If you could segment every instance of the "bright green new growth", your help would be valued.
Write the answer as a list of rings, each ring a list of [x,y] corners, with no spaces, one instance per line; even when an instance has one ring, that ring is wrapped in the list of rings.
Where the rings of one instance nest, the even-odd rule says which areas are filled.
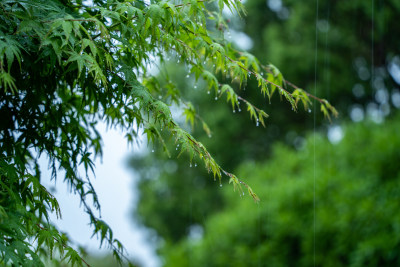
[[[242,194],[243,186],[254,199],[259,199],[248,185],[220,167],[204,146],[174,121],[171,115],[170,105],[175,104],[184,108],[185,120],[192,125],[199,119],[209,136],[211,131],[195,110],[193,105],[181,98],[179,89],[168,80],[162,81],[148,71],[150,65],[157,65],[161,70],[164,62],[173,59],[178,63],[184,63],[197,80],[202,79],[207,83],[207,90],[213,92],[216,97],[225,97],[233,109],[240,107],[240,102],[244,102],[251,118],[265,126],[266,113],[241,97],[237,91],[244,87],[249,79],[257,79],[262,96],[270,98],[276,90],[297,110],[299,101],[308,109],[311,97],[319,101],[323,115],[336,114],[335,109],[327,102],[309,94],[285,81],[281,73],[272,65],[262,66],[252,54],[236,50],[223,39],[223,32],[227,27],[221,11],[225,7],[240,15],[245,14],[241,2],[236,0],[203,1],[187,0],[177,2],[161,1],[138,1],[96,0],[90,5],[80,0],[2,0],[0,4],[0,111],[2,115],[0,138],[0,231],[2,236],[0,242],[1,263],[28,266],[43,266],[38,255],[53,255],[54,250],[73,266],[87,264],[79,254],[69,246],[68,238],[57,230],[49,220],[49,211],[61,216],[57,200],[42,186],[38,162],[39,155],[47,155],[53,179],[59,178],[58,170],[63,170],[63,179],[80,198],[85,211],[89,215],[94,234],[100,237],[100,242],[109,245],[118,261],[124,256],[124,250],[121,243],[113,237],[113,231],[91,210],[91,204],[100,209],[96,193],[89,179],[89,173],[94,170],[93,158],[102,153],[100,136],[96,129],[96,122],[105,120],[110,127],[119,127],[125,131],[128,143],[137,142],[139,129],[143,129],[150,143],[160,140],[168,152],[160,131],[168,131],[179,147],[180,153],[187,152],[192,159],[196,158],[203,161],[208,171],[220,180],[223,174],[230,178],[229,182]],[[86,173],[82,176],[78,170],[79,165],[84,167]]]

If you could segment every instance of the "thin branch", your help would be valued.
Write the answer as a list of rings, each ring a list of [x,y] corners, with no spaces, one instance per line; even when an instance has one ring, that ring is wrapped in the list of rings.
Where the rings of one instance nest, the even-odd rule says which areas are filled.
[[[239,61],[235,60],[230,57],[226,55],[223,56],[231,62],[234,63],[242,69],[246,71],[248,73],[252,75],[256,76],[257,73],[246,68],[239,64]],[[273,85],[282,90],[292,97],[293,97],[291,93],[281,86],[274,83],[264,78],[262,78],[265,82]],[[324,103],[323,99],[317,97],[311,94],[304,90],[303,90],[306,94],[308,96],[316,100],[322,104]],[[192,34],[197,37],[199,37],[199,35],[191,30],[189,28],[185,27],[186,30]],[[289,84],[291,86],[296,89],[300,88],[291,83],[286,80],[284,81]],[[187,46],[188,47],[184,42],[178,39],[182,44]],[[206,41],[208,40],[202,39],[207,42],[208,46],[212,44]],[[206,36],[210,38],[212,37],[208,36]],[[220,53],[218,50],[216,51]]]
[[[323,101],[323,99],[317,97],[311,94],[304,90],[303,90],[306,95],[320,102],[321,104]],[[290,82],[285,79],[284,81],[293,88],[296,89],[300,89],[299,87]]]
[[[192,147],[200,156],[200,154],[204,154],[203,158],[207,158],[207,160],[214,162],[215,166],[217,169],[217,173],[219,177],[221,172],[227,176],[231,178],[235,176],[234,175],[224,170],[221,166],[217,164],[211,155],[205,148],[203,145],[202,145],[189,134],[187,133],[186,132],[185,136],[188,141],[192,143]],[[170,124],[169,128],[173,131],[174,128],[179,129],[177,128],[182,129],[181,128],[171,117],[166,124]],[[251,187],[247,184],[241,180],[239,178],[235,177],[239,183],[240,184],[245,186],[249,191],[250,192],[252,192]],[[114,72],[110,72],[114,75],[120,79],[126,84],[130,85],[126,80],[116,73]],[[255,195],[251,195],[256,202],[259,198],[253,193]],[[159,110],[159,112],[163,114],[163,112]],[[149,95],[152,97],[150,93]],[[208,170],[210,171],[210,167]]]
[[[88,19],[62,19],[65,21],[72,21],[87,22],[97,22],[96,20]],[[47,20],[45,21],[41,21],[44,23],[51,23],[57,20]]]

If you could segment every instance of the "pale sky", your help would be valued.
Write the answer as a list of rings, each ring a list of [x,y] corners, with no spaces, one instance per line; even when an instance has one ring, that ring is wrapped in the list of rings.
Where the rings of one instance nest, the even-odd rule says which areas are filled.
[[[135,175],[133,171],[127,167],[127,158],[133,153],[146,153],[145,142],[142,148],[134,147],[128,147],[122,133],[114,129],[106,130],[105,124],[100,124],[98,129],[103,138],[103,158],[102,162],[98,158],[95,169],[96,178],[91,180],[98,195],[99,201],[101,205],[102,219],[113,228],[114,237],[120,240],[126,248],[129,255],[140,261],[146,267],[157,267],[161,265],[159,260],[156,256],[154,249],[150,245],[146,230],[134,224],[132,217],[132,208],[137,204],[137,192],[134,188],[135,180]],[[91,252],[98,252],[99,243],[95,237],[90,238],[93,231],[88,225],[89,219],[80,206],[78,196],[70,194],[66,185],[59,179],[56,183],[56,191],[54,195],[58,199],[62,213],[62,220],[56,220],[54,215],[52,219],[59,229],[67,233],[72,240],[87,248]],[[49,188],[54,186],[54,182],[49,181],[50,174],[47,168],[47,161],[41,157],[40,162],[44,185]]]

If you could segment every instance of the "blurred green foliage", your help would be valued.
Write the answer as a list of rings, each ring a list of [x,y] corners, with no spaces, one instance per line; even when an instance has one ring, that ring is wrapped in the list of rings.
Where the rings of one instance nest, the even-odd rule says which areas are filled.
[[[253,40],[254,45],[252,51],[262,62],[271,62],[278,67],[289,81],[298,85],[311,92],[315,89],[318,96],[330,99],[344,117],[348,114],[349,106],[355,103],[365,104],[375,100],[375,92],[382,89],[389,91],[398,86],[388,72],[389,66],[393,59],[399,56],[400,51],[399,28],[390,26],[396,24],[397,18],[400,11],[400,3],[396,0],[381,1],[345,0],[332,1],[326,0],[312,1],[306,5],[302,1],[290,0],[255,0],[246,2],[246,8],[251,16],[247,16],[242,26],[243,31]],[[273,113],[288,114],[282,109]],[[358,88],[354,94],[354,88],[357,83]]]
[[[206,220],[203,237],[188,238],[174,246],[165,246],[163,253],[166,257],[165,266],[400,266],[400,260],[400,167],[400,137],[397,132],[400,127],[400,115],[382,125],[369,122],[344,126],[345,137],[339,144],[333,145],[321,134],[309,135],[302,150],[296,151],[283,144],[275,145],[272,160],[260,163],[248,162],[240,167],[238,173],[250,178],[262,201],[258,206],[249,198],[241,198],[228,187],[224,188],[224,197],[227,204],[223,211]]]
[[[214,158],[231,172],[245,163],[240,176],[251,184],[262,200],[258,210],[250,199],[245,201],[247,209],[237,210],[236,201],[241,201],[236,194],[222,197],[221,193],[232,188],[220,187],[203,168],[190,168],[188,161],[184,156],[176,159],[174,154],[167,162],[161,147],[154,147],[155,152],[133,158],[130,165],[139,173],[140,200],[134,214],[142,224],[153,229],[161,241],[160,254],[168,258],[168,264],[176,266],[186,266],[194,251],[189,253],[188,239],[194,229],[207,223],[207,231],[222,231],[224,222],[244,222],[275,200],[278,196],[264,191],[268,185],[262,175],[254,174],[269,160],[276,162],[277,153],[282,153],[278,158],[289,166],[296,154],[288,148],[280,147],[271,155],[271,148],[277,140],[293,148],[301,149],[304,135],[316,126],[316,130],[323,132],[329,125],[312,106],[312,114],[302,111],[294,113],[285,101],[267,101],[259,97],[255,81],[249,80],[245,91],[240,91],[240,95],[266,111],[271,116],[266,120],[267,128],[258,127],[237,109],[233,115],[229,105],[213,105],[214,96],[206,94],[202,83],[197,83],[195,89],[191,78],[187,80],[185,71],[175,64],[169,68],[168,78],[187,90],[182,92],[183,98],[199,104],[195,108],[216,134],[210,138],[202,130],[201,123],[194,126],[192,134],[208,147]],[[387,117],[393,109],[390,96],[397,91],[398,85],[389,72],[389,67],[400,53],[399,27],[391,27],[398,24],[396,14],[400,14],[400,4],[395,0],[384,1],[343,0],[335,1],[321,0],[308,3],[292,0],[252,0],[245,3],[249,15],[240,21],[230,17],[230,26],[247,34],[253,42],[252,52],[259,58],[262,64],[273,63],[280,69],[287,80],[308,91],[329,100],[340,111],[340,119],[347,120],[354,107],[361,108],[365,119],[371,111]],[[265,251],[282,249],[277,242],[267,248],[258,248],[256,243],[250,250],[234,240],[223,242],[227,229],[219,235],[213,234],[214,240],[203,241],[199,251],[209,244],[209,261],[220,259],[220,265],[230,263],[229,257],[240,257],[244,260],[236,260],[239,266],[251,265],[252,254],[268,255]],[[229,234],[238,239],[250,239],[257,234],[254,229],[268,223],[265,216],[262,221],[257,221],[242,228],[229,228]],[[339,164],[342,160],[335,156],[342,145],[333,147],[318,137],[325,146],[331,146],[330,150],[317,144],[317,153],[326,153],[325,157],[320,159],[324,163]],[[296,242],[301,237],[289,235],[296,223],[285,215],[281,219],[286,216],[287,233],[282,233],[282,243]],[[286,196],[289,200],[295,198],[305,188],[291,181]],[[278,178],[291,170],[284,166],[269,164],[270,173]],[[232,213],[211,223],[208,218],[222,209],[231,209]],[[196,260],[190,261],[191,265],[206,266],[213,264],[197,256]],[[219,241],[230,246],[224,253],[210,250],[218,247]],[[307,172],[314,166],[303,165],[298,162],[296,172]],[[312,234],[312,226],[300,226],[305,235]],[[345,251],[354,243],[350,242],[334,249]],[[364,163],[355,159],[352,165],[364,167]],[[283,266],[297,265],[297,262],[282,262]],[[349,178],[358,173],[352,169],[348,171]],[[299,203],[293,202],[289,207],[298,208]],[[312,204],[313,193],[306,191]],[[348,150],[354,157],[358,149]],[[318,197],[320,206],[324,203],[323,197]],[[181,249],[175,245],[181,242],[185,244]],[[239,41],[235,36],[232,31],[233,41]],[[272,97],[276,100],[280,97],[276,94]],[[275,250],[278,259],[281,252]],[[304,179],[297,183],[306,183]]]

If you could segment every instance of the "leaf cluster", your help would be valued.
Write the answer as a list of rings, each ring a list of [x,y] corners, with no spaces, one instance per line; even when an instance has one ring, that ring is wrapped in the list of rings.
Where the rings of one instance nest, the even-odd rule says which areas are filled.
[[[124,259],[124,247],[114,236],[112,230],[97,214],[100,209],[99,201],[89,176],[94,170],[94,158],[102,154],[101,137],[95,126],[100,121],[105,121],[109,127],[118,127],[125,131],[128,142],[136,142],[141,128],[150,142],[165,142],[160,132],[164,129],[172,136],[181,153],[187,152],[191,159],[198,158],[217,180],[225,174],[241,193],[244,186],[254,199],[258,200],[252,189],[243,181],[221,168],[204,146],[174,120],[169,106],[174,103],[187,106],[187,121],[193,124],[195,118],[200,118],[193,107],[180,96],[180,89],[167,82],[165,88],[149,70],[149,65],[155,64],[162,68],[164,62],[173,59],[176,63],[185,62],[189,73],[206,82],[208,91],[213,92],[217,98],[225,96],[234,108],[240,106],[240,100],[245,103],[251,118],[264,125],[267,114],[240,96],[238,90],[243,89],[249,79],[256,79],[264,96],[271,96],[276,89],[291,104],[293,109],[297,109],[297,100],[312,96],[300,90],[290,93],[279,71],[271,66],[263,67],[252,54],[238,51],[207,28],[211,21],[222,21],[221,11],[224,7],[243,15],[243,6],[239,0],[199,1],[187,0],[177,3],[166,1],[139,1],[95,0],[90,4],[80,0],[48,1],[7,0],[0,2],[0,109],[3,118],[0,127],[0,158],[1,192],[0,207],[2,223],[1,260],[3,264],[41,265],[37,255],[42,253],[51,257],[54,250],[73,265],[87,264],[84,260],[69,244],[67,237],[55,229],[49,219],[49,213],[54,212],[61,216],[57,200],[42,186],[38,160],[42,156],[47,156],[52,179],[62,179],[80,199],[84,210],[88,215],[95,235],[112,250],[118,260]],[[324,114],[336,110],[324,100],[314,97],[325,107]],[[219,7],[219,12],[212,12],[208,5]],[[263,68],[269,73],[266,78],[260,72]],[[203,120],[204,129],[209,132],[207,125]],[[217,79],[217,74],[222,75],[223,79]]]

